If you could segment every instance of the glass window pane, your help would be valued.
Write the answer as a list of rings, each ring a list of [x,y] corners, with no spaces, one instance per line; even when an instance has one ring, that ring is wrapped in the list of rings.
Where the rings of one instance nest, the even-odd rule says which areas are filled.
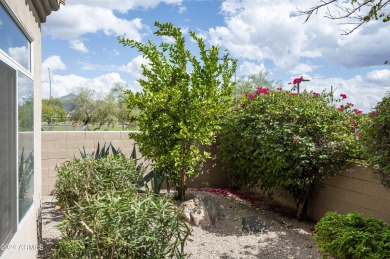
[[[19,206],[19,221],[23,218],[33,201],[34,174],[33,131],[34,126],[33,121],[33,107],[34,109],[33,97],[34,85],[32,80],[20,72],[18,74],[18,168],[18,172]]]
[[[17,222],[17,178],[16,169],[17,165],[16,158],[17,154],[16,147],[16,92],[16,71],[1,61],[0,62],[0,144],[1,142],[0,149],[0,244],[6,244],[12,237],[16,230]],[[0,248],[0,256],[3,251]]]
[[[17,25],[1,3],[0,4],[0,49],[2,50],[22,66],[29,71],[31,71],[30,62],[31,64],[30,46],[31,44],[27,38]]]

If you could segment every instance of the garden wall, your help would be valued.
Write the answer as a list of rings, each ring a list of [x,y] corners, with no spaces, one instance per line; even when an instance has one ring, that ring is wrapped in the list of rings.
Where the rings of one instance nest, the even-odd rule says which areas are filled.
[[[367,216],[371,215],[390,223],[390,191],[385,189],[377,178],[367,167],[356,165],[349,170],[334,177],[325,180],[325,186],[316,188],[314,197],[309,201],[308,213],[311,218],[318,220],[329,210],[336,210],[341,213],[357,211]],[[134,141],[128,138],[128,132],[89,132],[70,131],[66,132],[42,132],[42,167],[43,173],[42,194],[43,196],[52,194],[57,176],[55,166],[65,161],[70,160],[75,157],[80,157],[79,149],[84,146],[89,153],[95,151],[98,143],[112,143],[115,148],[120,148],[126,156],[130,156],[133,147]],[[214,157],[206,162],[201,168],[200,176],[194,180],[188,183],[188,187],[206,187],[223,188],[228,187],[227,177]],[[292,207],[295,206],[293,200],[283,195],[276,195],[275,199],[279,202]]]
[[[80,158],[80,151],[84,146],[87,152],[91,153],[95,151],[99,141],[100,145],[112,143],[115,148],[119,148],[124,153],[126,157],[129,157],[133,149],[134,141],[129,139],[128,132],[103,132],[81,131],[45,132],[42,132],[42,195],[45,196],[53,194],[55,182],[57,178],[56,166],[75,157]],[[221,166],[212,158],[201,166],[199,177],[193,180],[188,182],[188,187],[211,187],[222,188],[227,187],[227,177],[221,177],[224,173],[220,170]],[[139,156],[141,154],[137,152]]]
[[[334,210],[340,213],[347,213],[356,211],[365,216],[372,216],[384,220],[390,224],[390,191],[384,188],[375,174],[367,167],[356,164],[346,171],[335,176],[328,178],[323,181],[323,186],[316,186],[313,197],[309,201],[308,212],[308,216],[315,220],[319,220],[328,211]],[[292,197],[285,193],[276,191],[273,198],[278,203],[288,207],[295,208],[295,204]],[[253,191],[263,194],[258,188]]]

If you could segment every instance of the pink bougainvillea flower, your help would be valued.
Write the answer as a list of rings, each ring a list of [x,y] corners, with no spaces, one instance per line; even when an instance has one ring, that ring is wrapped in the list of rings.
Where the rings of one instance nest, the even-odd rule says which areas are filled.
[[[318,95],[319,97],[319,93],[317,92],[313,92],[313,95],[317,97]]]
[[[375,111],[368,113],[373,116],[377,115],[376,114],[376,112]]]
[[[259,94],[269,94],[269,88],[264,88],[260,87],[256,89],[256,93]]]
[[[357,125],[356,121],[352,121],[351,124],[355,126]]]
[[[338,109],[339,111],[343,111],[344,107],[344,105],[341,105]]]
[[[359,138],[360,136],[360,132],[356,132],[355,135],[356,138]]]
[[[296,93],[290,93],[291,96],[296,96],[298,94]]]
[[[293,80],[293,84],[300,84],[298,83],[302,82],[303,78],[296,78]]]
[[[354,109],[353,112],[357,115],[362,114],[362,111],[357,109]]]
[[[343,98],[341,99],[346,99],[347,97],[347,95],[345,94],[341,94],[339,95]]]
[[[212,133],[215,138],[217,135],[217,131],[213,131],[213,133]]]
[[[250,99],[252,99],[256,97],[256,95],[252,93],[250,93],[250,95],[249,93],[247,97]]]
[[[282,87],[278,87],[277,90],[280,91],[282,90]]]
[[[352,103],[347,103],[347,106],[353,107],[355,105]]]

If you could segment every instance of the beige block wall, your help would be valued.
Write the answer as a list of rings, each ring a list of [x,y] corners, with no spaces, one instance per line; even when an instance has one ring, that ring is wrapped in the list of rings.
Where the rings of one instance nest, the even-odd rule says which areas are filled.
[[[373,216],[390,223],[390,191],[384,188],[377,176],[367,167],[359,165],[356,165],[344,172],[334,177],[326,179],[324,187],[317,187],[315,190],[315,194],[311,200],[308,209],[309,215],[315,219],[320,219],[327,210],[335,210],[341,213],[347,213],[356,211],[366,216]]]
[[[85,147],[86,152],[91,153],[95,151],[99,142],[101,148],[105,142],[107,147],[111,142],[116,149],[120,148],[121,151],[128,157],[130,156],[133,149],[134,141],[129,139],[128,132],[103,132],[81,131],[65,131],[63,132],[42,132],[42,195],[45,196],[53,194],[55,182],[57,179],[57,171],[55,170],[56,166],[66,161],[72,160],[75,157],[80,159],[80,151]]]
[[[308,213],[311,218],[318,220],[328,211],[335,210],[341,213],[345,213],[357,211],[366,216],[374,216],[390,223],[390,191],[384,188],[376,176],[365,166],[355,165],[345,172],[333,177],[329,178],[324,181],[324,186],[315,188],[314,194],[309,202]],[[134,141],[129,139],[128,132],[42,132],[42,166],[43,172],[42,195],[48,195],[52,193],[54,189],[54,184],[57,177],[55,166],[74,157],[80,157],[79,151],[84,145],[87,151],[91,152],[95,151],[98,141],[102,143],[113,143],[115,148],[119,148],[124,152],[126,156],[130,156],[133,147]],[[206,187],[217,188],[228,188],[228,182],[227,176],[217,158],[214,156],[200,167],[200,175],[195,179],[187,182],[188,187],[202,188]],[[294,200],[285,193],[279,192],[274,197],[276,201],[286,206],[295,207]],[[216,153],[213,147],[209,150],[212,154]]]
[[[101,145],[105,143],[112,143],[115,148],[119,148],[128,158],[133,150],[134,140],[129,140],[128,131],[122,132],[116,132],[68,131],[66,132],[42,132],[42,195],[44,196],[53,194],[55,183],[57,179],[57,175],[56,166],[75,157],[80,159],[80,151],[84,146],[87,152],[91,153],[95,151],[99,141]],[[200,167],[200,174],[196,179],[188,181],[187,186],[196,188],[203,187],[208,187],[225,188],[229,185],[226,176],[221,169],[221,167],[215,156],[213,156]],[[137,150],[138,157],[142,156],[138,150]],[[213,152],[213,147],[207,151]]]
[[[390,191],[383,187],[376,175],[368,168],[364,166],[356,164],[344,172],[324,180],[322,185],[315,188],[312,196],[309,201],[308,208],[308,216],[315,220],[319,220],[329,211],[336,211],[342,214],[353,212],[358,212],[365,216],[373,216],[383,220],[390,224]],[[282,205],[295,209],[295,203],[292,197],[285,192],[276,192],[273,200]],[[253,190],[263,195],[259,189]]]
[[[41,30],[39,21],[36,18],[36,12],[29,0],[0,0],[10,7],[33,39],[32,46],[32,63],[34,79],[34,122],[35,126],[34,131],[34,191],[33,206],[26,214],[23,220],[19,223],[17,232],[16,232],[9,245],[11,247],[17,247],[17,249],[6,249],[0,258],[36,258],[38,248],[37,239],[36,216],[40,207],[41,189],[42,180],[41,175],[41,137],[40,133],[41,117],[41,62]],[[32,247],[23,247],[23,245],[29,245]]]

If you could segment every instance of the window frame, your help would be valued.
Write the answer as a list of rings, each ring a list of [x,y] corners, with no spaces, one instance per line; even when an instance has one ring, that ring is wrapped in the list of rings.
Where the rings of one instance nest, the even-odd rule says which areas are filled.
[[[18,170],[20,157],[19,159],[19,125],[18,121],[19,115],[19,107],[18,103],[19,97],[19,73],[20,73],[30,79],[33,83],[33,98],[34,104],[35,102],[35,79],[34,75],[35,71],[34,60],[34,39],[23,24],[21,20],[17,16],[5,0],[0,0],[0,4],[6,11],[10,16],[12,20],[21,31],[30,43],[30,65],[29,70],[24,67],[11,57],[4,51],[0,48],[0,61],[1,61],[10,68],[15,71],[15,96],[11,96],[11,98],[15,98],[14,103],[15,107],[15,113],[11,116],[15,116],[13,124],[15,122],[14,128],[15,132],[13,132],[15,139],[15,152],[13,152],[15,157],[15,165],[14,163],[16,178],[16,184],[15,188],[16,194],[16,202],[15,206],[16,212],[16,232],[10,235],[11,237],[3,241],[8,242],[12,239],[13,235],[17,232],[25,220],[30,211],[33,207],[34,201],[27,210],[24,215],[22,219],[19,219],[19,174]],[[35,128],[37,127],[33,121],[33,141],[34,143]],[[35,179],[35,172],[31,183],[34,185]],[[34,105],[33,112],[35,109],[35,104]],[[35,188],[33,193],[36,192]],[[0,252],[0,258],[2,253]],[[33,145],[35,146],[35,142]]]

